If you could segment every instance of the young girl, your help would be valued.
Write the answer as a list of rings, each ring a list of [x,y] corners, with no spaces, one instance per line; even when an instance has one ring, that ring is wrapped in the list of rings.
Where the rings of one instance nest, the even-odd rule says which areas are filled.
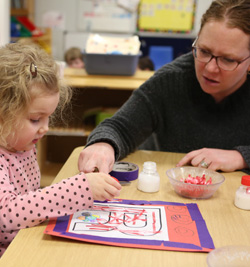
[[[68,66],[68,67],[75,68],[84,69],[84,66],[83,55],[80,49],[81,48],[76,47],[72,47],[65,52],[64,57],[65,61]]]
[[[34,226],[51,217],[64,216],[80,210],[92,208],[93,200],[100,200],[111,199],[119,195],[121,185],[108,175],[101,173],[78,174],[46,188],[40,190],[40,173],[37,161],[35,144],[46,134],[51,114],[61,114],[62,110],[70,99],[70,89],[62,84],[58,77],[58,67],[52,58],[39,48],[15,43],[6,45],[0,49],[0,148],[0,257],[17,233],[19,229]]]

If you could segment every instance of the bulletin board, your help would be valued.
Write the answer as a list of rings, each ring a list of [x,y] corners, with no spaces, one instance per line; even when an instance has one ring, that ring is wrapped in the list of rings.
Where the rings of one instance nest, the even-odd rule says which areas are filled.
[[[193,29],[194,23],[195,10],[196,0],[141,0],[138,13],[138,30],[141,31],[166,32],[178,32],[189,33]]]
[[[133,12],[129,11],[125,8],[118,4],[117,0],[78,0],[78,20],[77,24],[78,26],[78,30],[82,30],[88,32],[99,32],[122,33],[134,33],[136,29],[137,14],[136,10]]]

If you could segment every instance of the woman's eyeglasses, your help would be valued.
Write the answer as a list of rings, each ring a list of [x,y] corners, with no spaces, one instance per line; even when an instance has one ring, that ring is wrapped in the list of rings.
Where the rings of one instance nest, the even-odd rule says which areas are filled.
[[[239,61],[222,56],[215,56],[209,52],[204,49],[195,46],[197,39],[196,39],[192,46],[193,55],[199,62],[208,63],[214,58],[215,58],[217,65],[220,68],[227,71],[231,71],[235,70],[238,66],[239,65],[249,58],[250,58],[250,56],[240,61]]]

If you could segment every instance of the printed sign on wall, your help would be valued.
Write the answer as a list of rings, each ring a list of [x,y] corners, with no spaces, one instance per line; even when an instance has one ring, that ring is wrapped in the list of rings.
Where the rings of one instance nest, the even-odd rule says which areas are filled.
[[[139,10],[139,14],[138,25],[139,31],[161,31],[159,32],[169,31],[180,32],[178,31],[188,32],[193,29],[194,19],[195,4],[195,0],[141,0]]]

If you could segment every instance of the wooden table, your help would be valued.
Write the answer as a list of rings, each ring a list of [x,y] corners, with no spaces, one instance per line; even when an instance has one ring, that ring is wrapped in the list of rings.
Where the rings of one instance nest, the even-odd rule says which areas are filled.
[[[127,76],[105,75],[88,75],[84,69],[80,69],[66,68],[64,71],[64,77],[72,87],[76,87],[80,88],[87,87],[98,87],[110,89],[121,90],[134,90],[138,88],[141,84],[151,77],[154,73],[154,71],[145,71],[137,70],[133,76]]]
[[[86,243],[78,241],[55,237],[43,234],[47,224],[45,221],[43,224],[29,229],[24,229],[20,231],[5,253],[0,261],[0,267],[58,267],[80,266],[103,267],[141,267],[154,266],[156,267],[167,266],[181,267],[186,266],[195,266],[199,267],[206,266],[207,253],[193,252],[181,252],[140,249],[117,247]],[[145,151],[138,151],[128,157],[124,160],[138,164],[141,171],[143,162],[150,160],[156,162],[161,179],[161,184],[160,191],[156,193],[144,193],[136,190],[137,180],[133,181],[130,186],[123,186],[120,197],[125,199],[146,200],[152,201],[159,200],[171,202],[192,203],[197,203],[216,247],[220,247],[230,245],[250,245],[250,232],[249,228],[250,216],[250,212],[238,209],[233,204],[235,192],[240,183],[242,172],[224,173],[226,180],[212,198],[205,200],[192,200],[183,198],[177,195],[173,190],[165,174],[166,170],[173,167],[182,158],[183,154]],[[64,178],[78,173],[77,166],[78,155],[83,147],[80,147],[75,149],[53,182],[57,182]]]

